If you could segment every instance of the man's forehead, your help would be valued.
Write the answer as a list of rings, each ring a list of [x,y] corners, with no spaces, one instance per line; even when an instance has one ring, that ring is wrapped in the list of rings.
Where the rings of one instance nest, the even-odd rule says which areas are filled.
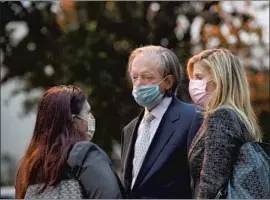
[[[161,65],[159,56],[158,55],[150,54],[141,54],[137,56],[136,56],[133,61],[131,67],[131,71],[134,71],[132,70],[135,66],[136,69],[140,69],[144,68],[145,69],[150,68],[151,70],[156,69],[159,71],[160,71],[160,65]]]
[[[138,55],[134,58],[133,64],[137,63],[138,62],[143,62],[154,65],[160,64],[160,56],[155,53],[142,53]]]

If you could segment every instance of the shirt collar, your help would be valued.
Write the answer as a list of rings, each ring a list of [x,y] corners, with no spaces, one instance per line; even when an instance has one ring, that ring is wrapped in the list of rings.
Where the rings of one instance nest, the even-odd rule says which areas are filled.
[[[156,106],[151,112],[152,115],[157,119],[161,119],[168,108],[172,100],[172,97],[164,97],[161,102],[161,103]],[[145,110],[145,112],[144,116],[146,116],[149,112],[146,108]]]

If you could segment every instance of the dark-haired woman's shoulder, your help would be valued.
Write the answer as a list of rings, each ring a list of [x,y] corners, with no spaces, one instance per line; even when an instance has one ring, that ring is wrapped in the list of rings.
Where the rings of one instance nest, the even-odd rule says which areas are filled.
[[[82,141],[75,143],[73,147],[71,149],[67,160],[68,164],[71,168],[75,168],[81,166],[86,158],[87,157],[91,157],[94,159],[101,158],[108,159],[108,158],[105,152],[97,145],[91,142],[87,141]]]
[[[92,159],[102,158],[108,160],[109,163],[111,164],[109,157],[107,155],[104,150],[101,149],[97,144],[87,141],[80,141],[75,144],[72,149],[69,156],[71,159],[72,160],[77,161],[78,164],[78,161],[82,161],[82,158],[83,160],[85,156],[90,157],[94,158]]]
[[[86,198],[90,199],[94,198],[96,199],[101,198],[105,199],[109,198],[111,199],[122,198],[122,196],[118,178],[112,167],[111,162],[106,153],[97,145],[91,142],[85,141],[76,143],[69,154],[68,163],[71,167],[71,168],[75,169],[75,173],[78,180],[82,186],[86,195]]]

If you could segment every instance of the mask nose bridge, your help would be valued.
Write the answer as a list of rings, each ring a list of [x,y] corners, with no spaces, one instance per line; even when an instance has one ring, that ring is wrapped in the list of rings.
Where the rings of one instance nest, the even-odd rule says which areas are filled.
[[[214,83],[214,79],[210,79],[212,80],[206,81],[206,84],[213,81]]]

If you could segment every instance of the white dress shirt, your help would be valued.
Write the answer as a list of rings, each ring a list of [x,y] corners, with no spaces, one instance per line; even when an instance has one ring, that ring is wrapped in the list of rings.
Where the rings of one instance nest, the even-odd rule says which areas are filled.
[[[150,144],[155,134],[163,116],[168,108],[172,100],[172,98],[170,97],[164,97],[161,103],[154,108],[151,112],[151,113],[155,118],[151,121],[150,126]],[[142,128],[141,123],[138,129],[138,136],[141,132],[142,134]],[[146,108],[145,111],[144,116],[149,112]]]

